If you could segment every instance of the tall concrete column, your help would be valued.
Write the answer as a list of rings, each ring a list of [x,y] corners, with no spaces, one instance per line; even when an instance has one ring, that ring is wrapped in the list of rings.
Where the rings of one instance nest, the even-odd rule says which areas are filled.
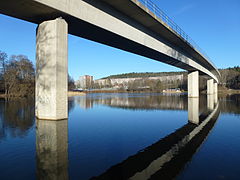
[[[197,71],[193,71],[195,72],[189,72],[188,75],[188,97],[199,97],[199,72]]]
[[[207,94],[213,94],[214,92],[214,84],[213,86],[214,81],[215,80],[211,79],[207,81]]]
[[[67,44],[68,27],[67,23],[62,18],[56,18],[58,19],[43,22],[39,25],[37,30],[36,49],[36,104],[35,102],[36,108],[35,112],[37,118],[42,119],[56,120],[60,119],[64,119],[68,118],[67,95],[68,63],[68,42]]]
[[[195,124],[199,124],[199,98],[188,98],[188,121]]]

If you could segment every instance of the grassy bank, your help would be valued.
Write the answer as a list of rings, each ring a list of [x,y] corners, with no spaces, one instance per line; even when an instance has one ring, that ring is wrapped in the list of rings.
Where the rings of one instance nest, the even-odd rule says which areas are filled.
[[[70,91],[68,91],[68,96],[85,96],[86,94],[86,92]]]

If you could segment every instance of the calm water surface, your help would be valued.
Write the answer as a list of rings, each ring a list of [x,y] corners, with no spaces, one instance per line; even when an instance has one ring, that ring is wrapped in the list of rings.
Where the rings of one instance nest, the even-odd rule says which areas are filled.
[[[240,95],[234,95],[225,97],[209,98],[202,96],[199,101],[199,108],[196,109],[196,102],[189,102],[186,95],[168,95],[150,93],[152,94],[88,94],[87,96],[69,97],[69,120],[53,121],[36,120],[34,116],[34,100],[14,100],[8,101],[0,100],[0,179],[109,179],[113,180],[126,179],[239,179],[240,169]]]

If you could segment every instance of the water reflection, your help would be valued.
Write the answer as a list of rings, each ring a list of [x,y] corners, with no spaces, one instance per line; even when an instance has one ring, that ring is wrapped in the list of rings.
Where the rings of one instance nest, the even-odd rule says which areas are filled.
[[[188,110],[188,99],[185,94],[173,95],[168,95],[168,96],[160,94],[123,94],[125,93],[119,94],[108,94],[91,94],[84,96],[78,97],[74,97],[74,104],[79,106],[80,108],[85,109],[94,108],[94,105],[101,104],[116,108],[128,109],[139,110],[153,110],[157,109],[162,110]],[[213,100],[207,101],[208,97],[203,95],[199,97],[199,115],[206,109],[206,105],[210,110],[217,103],[219,98],[220,104],[220,108],[222,113],[229,113],[240,114],[240,95],[236,94],[237,95],[230,95],[218,96],[216,93],[212,98],[208,98]]]
[[[165,110],[170,110],[168,109],[175,110],[181,110],[185,109],[186,111],[187,107],[186,96],[184,95],[177,95],[179,96],[173,95],[165,96],[157,94],[156,95],[152,94],[148,94],[150,95],[145,95],[138,97],[140,96],[132,95],[123,97],[121,96],[116,96],[96,99],[93,99],[95,104],[104,104],[112,107],[129,109],[148,110],[158,109]]]
[[[196,124],[199,124],[199,98],[188,98],[188,118],[189,122]]]
[[[8,133],[10,136],[15,137],[24,137],[27,133],[29,129],[33,126],[34,122],[34,100],[32,99],[24,99],[14,100],[14,99],[6,101],[4,99],[0,99],[0,140],[5,137],[6,137]]]
[[[79,97],[75,99],[75,101],[79,106],[80,108],[84,109],[88,109],[93,108],[93,101],[94,103],[93,99],[89,98],[85,97],[87,96],[81,96],[83,97]]]
[[[214,101],[215,103],[214,98],[215,96],[211,94],[212,95],[207,95],[207,107],[209,110],[213,110],[214,108]]]
[[[218,100],[218,93],[215,93],[214,96],[214,104],[217,104]]]
[[[223,95],[219,97],[219,99],[221,102],[220,107],[221,105],[221,113],[226,113],[230,114],[232,113],[238,115],[240,114],[240,95],[238,94],[234,94],[236,95]]]
[[[54,121],[40,120],[36,120],[37,127],[36,132],[36,150],[37,172],[37,178],[44,180],[55,180],[53,179],[60,180],[64,180],[68,179],[68,120]]]
[[[187,97],[185,94],[173,95],[168,95],[168,96],[160,94],[126,94],[122,93],[124,94],[90,94],[86,96],[76,97],[75,99],[75,103],[77,104],[83,109],[93,108],[95,103],[96,105],[101,104],[116,108],[128,109],[139,110],[157,110],[155,109],[164,110],[187,110],[188,108],[188,104]],[[199,100],[200,106],[200,111],[203,111],[206,100],[205,98],[201,98],[200,102]]]
[[[170,96],[164,96],[160,94],[92,94],[85,96],[69,98],[69,104],[70,120],[56,121],[36,120],[36,141],[35,143],[34,114],[34,100],[14,100],[8,101],[0,100],[0,137],[0,141],[1,179],[67,179],[71,177],[78,179],[85,179],[95,175],[94,179],[140,179],[140,177],[154,179],[168,179],[175,178],[186,164],[190,161],[193,155],[203,158],[202,152],[196,153],[214,125],[221,109],[221,114],[225,114],[221,118],[207,142],[213,146],[204,146],[204,154],[214,154],[218,148],[219,162],[212,158],[212,163],[221,163],[222,159],[232,161],[222,166],[226,175],[227,170],[232,174],[237,171],[239,147],[236,142],[239,138],[238,125],[240,114],[240,95],[222,95],[210,97],[202,96],[197,100],[188,100],[186,95]],[[140,147],[135,144],[144,142],[141,134],[150,140]],[[214,169],[207,164],[208,174],[214,174]],[[70,141],[75,141],[68,146],[68,124],[69,122]],[[79,111],[79,108],[94,108],[90,111]],[[176,122],[175,118],[182,121],[176,126],[171,126]],[[70,160],[71,167],[69,172],[68,158],[72,156]],[[148,126],[151,119],[156,119],[151,126]],[[223,154],[227,151],[232,155],[227,157]],[[199,164],[198,172],[204,172]],[[162,121],[161,126],[155,125],[158,121]],[[213,136],[218,137],[214,145]],[[184,125],[187,119],[187,109],[188,111],[188,123]],[[137,150],[148,147],[138,153]],[[125,115],[114,118],[121,113]],[[133,136],[137,137],[139,141],[134,140]],[[148,128],[145,133],[141,130]],[[102,107],[94,109],[96,105]],[[162,137],[171,132],[172,133],[163,138]],[[197,176],[197,172],[190,170]],[[218,134],[214,134],[217,128]],[[154,135],[150,133],[157,131]],[[122,109],[129,109],[123,112]],[[163,112],[160,110],[170,110]],[[170,123],[171,127],[167,130]],[[156,129],[152,130],[154,125]],[[136,129],[137,133],[133,134]]]
[[[160,140],[159,141],[136,154],[130,157],[124,161],[114,166],[113,166],[104,173],[97,177],[93,177],[92,179],[102,180],[111,179],[118,180],[129,179],[133,180],[158,179],[170,179],[174,178],[191,158],[198,148],[202,143],[214,125],[220,113],[219,104],[217,104],[212,111],[208,111],[208,110],[198,117],[199,122],[199,126],[195,123],[190,122],[182,127],[178,129],[173,133]],[[199,102],[197,100],[189,101],[194,104]],[[190,98],[193,99],[199,99],[197,98]]]

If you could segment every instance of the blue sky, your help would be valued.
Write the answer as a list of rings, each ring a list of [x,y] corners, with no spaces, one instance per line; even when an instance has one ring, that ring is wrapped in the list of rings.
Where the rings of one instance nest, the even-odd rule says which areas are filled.
[[[154,2],[171,18],[206,52],[213,62],[218,68],[223,68],[240,65],[240,0],[194,0],[196,1],[188,0],[155,0]],[[95,79],[114,74],[132,72],[149,72],[172,71],[181,70],[166,64],[155,61],[136,55],[113,48],[77,37],[69,35],[69,74],[76,80],[80,76],[86,74],[93,75]],[[37,25],[24,21],[6,16],[0,14],[0,50],[5,52],[9,55],[16,54],[23,54],[28,56],[30,60],[32,60],[35,65],[35,37]]]

